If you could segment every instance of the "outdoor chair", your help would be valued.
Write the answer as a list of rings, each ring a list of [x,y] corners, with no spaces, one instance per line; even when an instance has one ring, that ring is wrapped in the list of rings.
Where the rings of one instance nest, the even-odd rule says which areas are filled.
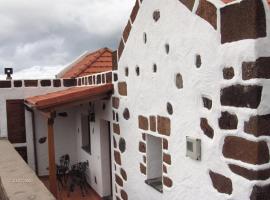
[[[64,186],[63,181],[66,185],[67,183],[69,170],[70,168],[70,157],[67,153],[66,155],[61,156],[59,160],[60,164],[61,165],[56,165],[56,172],[57,176],[58,186],[60,189],[60,184],[63,188]]]
[[[89,165],[88,161],[84,162],[80,162],[72,166],[69,175],[69,182],[70,180],[69,186],[68,197],[70,196],[70,192],[73,192],[76,186],[79,186],[81,190],[81,193],[84,198],[85,194],[86,192],[87,194],[87,189],[88,185],[86,177],[86,170],[89,166]]]

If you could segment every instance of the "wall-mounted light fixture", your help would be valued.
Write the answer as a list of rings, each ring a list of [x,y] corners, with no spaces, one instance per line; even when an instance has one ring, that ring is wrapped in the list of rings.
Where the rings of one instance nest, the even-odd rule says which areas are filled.
[[[13,68],[5,68],[4,71],[6,75],[7,75],[6,80],[11,80],[12,79],[11,75],[13,74]]]

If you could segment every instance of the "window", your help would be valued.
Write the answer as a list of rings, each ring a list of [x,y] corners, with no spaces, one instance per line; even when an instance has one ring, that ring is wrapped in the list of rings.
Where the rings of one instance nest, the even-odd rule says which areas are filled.
[[[82,143],[82,149],[83,149],[87,152],[91,154],[91,142],[90,125],[90,117],[87,115],[81,115],[81,127]]]
[[[147,135],[147,180],[144,182],[149,185],[158,191],[162,193],[163,191],[163,187],[162,176],[163,172],[162,163],[163,165],[162,158],[162,140],[161,138],[150,135]]]

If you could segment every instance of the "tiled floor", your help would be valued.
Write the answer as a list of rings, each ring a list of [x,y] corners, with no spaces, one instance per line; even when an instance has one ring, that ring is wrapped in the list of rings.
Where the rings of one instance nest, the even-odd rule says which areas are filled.
[[[80,188],[76,187],[74,192],[72,193],[70,193],[70,197],[68,197],[67,186],[63,187],[65,188],[61,188],[60,193],[58,189],[58,196],[57,200],[101,200],[101,198],[90,188],[88,188],[88,194],[86,194],[84,198],[83,195],[82,197]],[[47,177],[43,177],[39,179],[45,184],[48,189],[49,187],[49,181]]]

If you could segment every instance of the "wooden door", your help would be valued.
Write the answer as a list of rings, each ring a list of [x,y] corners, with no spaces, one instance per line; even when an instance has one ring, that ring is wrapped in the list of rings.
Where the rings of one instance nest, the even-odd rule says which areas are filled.
[[[15,100],[8,100],[6,101],[7,121],[8,137],[9,141],[13,144],[15,144],[15,148],[17,151],[25,161],[26,162],[28,162],[27,155],[27,151],[26,138],[25,117],[24,100],[22,99],[17,99]]]
[[[24,104],[24,100],[22,99],[18,99],[14,100],[6,100],[7,118],[8,138],[11,143],[25,143],[26,141],[25,119],[25,113]]]

